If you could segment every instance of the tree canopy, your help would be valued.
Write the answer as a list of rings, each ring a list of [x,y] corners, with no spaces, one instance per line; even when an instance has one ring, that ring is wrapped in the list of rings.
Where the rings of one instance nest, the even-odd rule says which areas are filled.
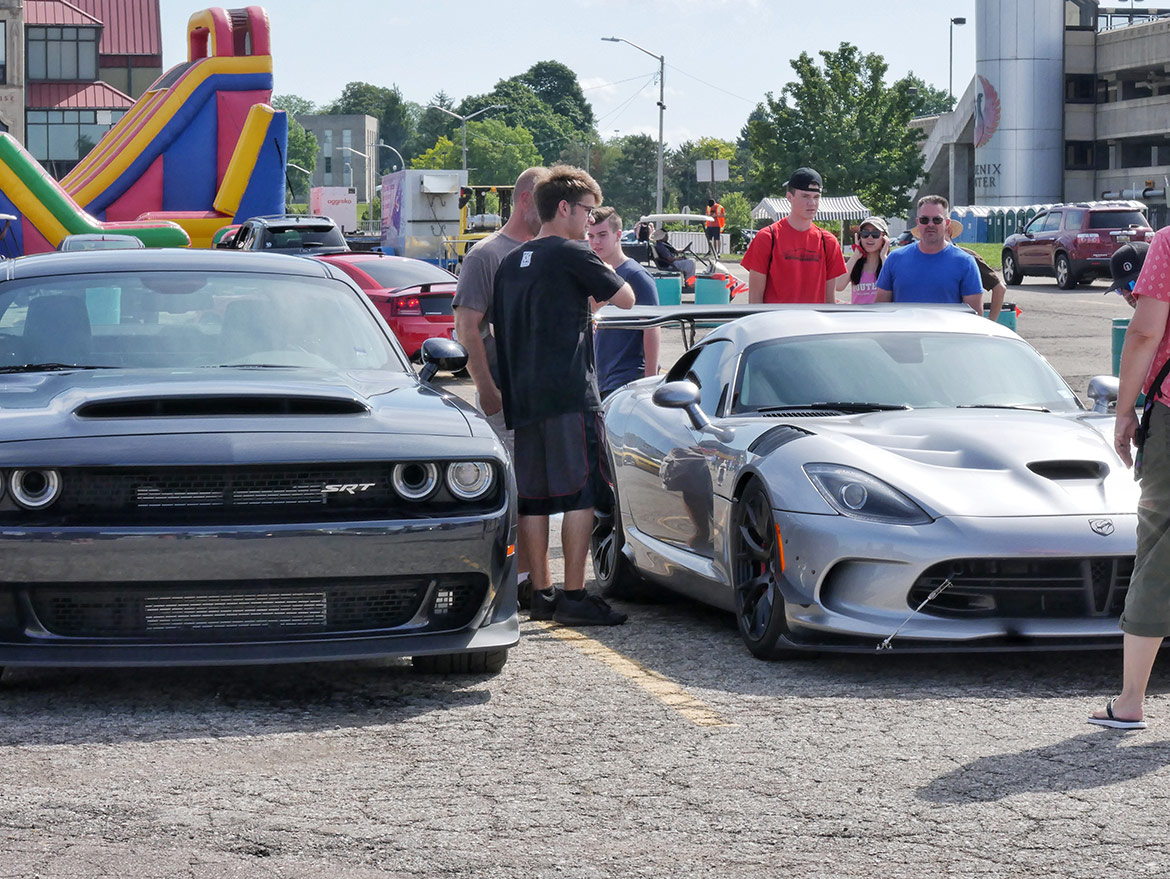
[[[512,183],[525,168],[540,164],[540,158],[533,144],[531,133],[527,129],[511,127],[499,120],[489,119],[484,121],[472,120],[467,123],[467,140],[469,183],[479,185]],[[462,165],[462,145],[441,135],[433,147],[411,161],[412,168],[459,169]]]
[[[852,44],[842,43],[836,51],[820,51],[820,66],[805,52],[791,63],[798,80],[785,86],[778,100],[769,92],[746,128],[753,180],[765,191],[780,195],[791,171],[804,165],[816,168],[824,178],[826,195],[857,194],[872,212],[890,216],[906,210],[909,192],[923,175],[923,161],[920,150],[921,132],[908,124],[917,111],[907,78],[886,87],[884,79],[888,66],[880,54],[863,54]]]
[[[360,114],[375,117],[379,122],[380,139],[392,145],[404,144],[412,140],[414,129],[414,121],[407,103],[396,85],[387,88],[363,82],[350,82],[345,87],[340,97],[325,108],[322,112],[341,115]],[[395,161],[391,153],[378,149],[377,163],[380,170],[385,172]]]

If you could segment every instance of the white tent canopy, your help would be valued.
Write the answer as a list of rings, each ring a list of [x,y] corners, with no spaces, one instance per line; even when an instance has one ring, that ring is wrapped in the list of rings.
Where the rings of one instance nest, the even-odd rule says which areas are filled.
[[[843,197],[821,197],[816,220],[862,220],[871,216],[871,212],[860,201],[856,196],[847,196]],[[791,211],[790,202],[785,198],[765,198],[751,211],[751,219],[758,220],[778,221],[788,216]]]

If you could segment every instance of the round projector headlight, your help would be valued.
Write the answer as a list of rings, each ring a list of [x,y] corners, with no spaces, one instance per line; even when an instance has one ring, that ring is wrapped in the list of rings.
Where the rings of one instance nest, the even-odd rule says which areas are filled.
[[[392,484],[395,491],[405,499],[415,501],[424,499],[433,493],[439,483],[439,476],[438,467],[433,463],[425,462],[397,463],[392,470]]]
[[[47,469],[17,469],[10,474],[8,482],[9,492],[17,503],[27,509],[41,509],[50,505],[58,498],[61,488],[60,474],[55,470]]]
[[[454,462],[447,467],[446,484],[453,495],[464,500],[473,500],[483,496],[491,489],[494,483],[494,470],[490,463],[479,461]]]

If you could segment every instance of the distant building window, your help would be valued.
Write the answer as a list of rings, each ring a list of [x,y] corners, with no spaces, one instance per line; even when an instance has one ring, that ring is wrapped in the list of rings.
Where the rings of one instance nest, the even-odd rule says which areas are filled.
[[[7,84],[6,65],[7,35],[6,21],[0,20],[0,85]]]
[[[323,133],[322,151],[323,157],[323,184],[328,186],[333,184],[332,155],[334,150],[333,141],[333,129],[326,129]]]
[[[1066,170],[1093,170],[1095,166],[1094,142],[1068,141],[1066,147],[1065,166]]]
[[[99,29],[91,27],[29,27],[27,31],[27,63],[28,79],[32,81],[95,81],[97,77],[98,40]]]
[[[88,154],[111,127],[125,112],[121,110],[106,111],[84,110],[31,110],[26,113],[26,146],[35,158],[44,163],[56,162],[55,168],[70,167]],[[98,122],[99,112],[106,121]]]
[[[1099,82],[1093,74],[1071,74],[1066,76],[1065,99],[1067,103],[1096,103],[1098,99]]]

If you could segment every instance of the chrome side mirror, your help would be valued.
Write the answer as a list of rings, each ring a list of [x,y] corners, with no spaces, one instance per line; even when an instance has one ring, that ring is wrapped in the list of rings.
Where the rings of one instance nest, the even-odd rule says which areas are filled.
[[[734,437],[734,429],[717,426],[711,423],[703,411],[699,408],[700,388],[691,381],[675,381],[662,384],[653,392],[652,400],[655,405],[665,408],[680,409],[687,414],[693,429],[699,432],[709,433],[721,442],[730,442]]]
[[[1092,411],[1096,413],[1109,413],[1111,406],[1115,406],[1119,390],[1119,378],[1107,375],[1098,375],[1091,379],[1086,393],[1093,402]]]

